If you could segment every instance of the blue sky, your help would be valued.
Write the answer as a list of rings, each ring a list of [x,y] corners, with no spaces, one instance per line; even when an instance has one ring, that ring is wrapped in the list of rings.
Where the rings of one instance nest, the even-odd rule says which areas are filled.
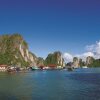
[[[58,50],[62,51],[63,52],[68,52],[72,54],[79,54],[83,52],[86,45],[90,45],[94,43],[99,40],[100,40],[100,1],[98,0],[0,0],[0,34],[13,33],[18,33],[22,34],[25,39],[29,44],[29,46],[30,50],[38,56],[46,57],[48,53]]]

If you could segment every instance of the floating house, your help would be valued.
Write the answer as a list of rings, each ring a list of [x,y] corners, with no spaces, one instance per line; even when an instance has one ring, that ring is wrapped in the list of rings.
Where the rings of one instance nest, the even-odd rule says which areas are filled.
[[[48,66],[52,69],[56,69],[57,67],[57,65],[53,64],[49,64]]]
[[[6,71],[8,66],[9,65],[2,65],[4,64],[0,65],[0,71]]]

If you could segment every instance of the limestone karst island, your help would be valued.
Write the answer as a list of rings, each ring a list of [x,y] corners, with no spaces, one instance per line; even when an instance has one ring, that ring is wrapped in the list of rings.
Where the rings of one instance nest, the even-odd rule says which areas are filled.
[[[29,48],[28,44],[20,34],[13,34],[11,35],[7,34],[5,35],[1,35],[0,38],[0,71],[16,72],[17,71],[34,70],[43,69],[41,70],[48,69],[63,69],[72,70],[76,68],[84,68],[99,67],[100,65],[100,59],[95,59],[91,56],[88,56],[84,62],[81,58],[75,57],[73,57],[73,61],[72,62],[68,62],[66,63],[64,59],[63,55],[60,51],[56,51],[47,55],[47,57],[45,59],[41,57],[37,57],[34,53],[29,50]]]

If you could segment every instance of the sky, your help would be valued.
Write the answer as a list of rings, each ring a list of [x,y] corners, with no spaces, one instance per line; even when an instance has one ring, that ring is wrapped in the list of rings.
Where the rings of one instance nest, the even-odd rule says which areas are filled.
[[[0,0],[0,35],[5,34],[20,33],[28,43],[30,51],[36,54],[37,56],[46,57],[48,53],[60,50],[63,53],[74,55],[81,55],[85,52],[87,52],[86,48],[84,48],[88,45],[92,45],[92,44],[96,45],[96,41],[100,41],[100,0]]]

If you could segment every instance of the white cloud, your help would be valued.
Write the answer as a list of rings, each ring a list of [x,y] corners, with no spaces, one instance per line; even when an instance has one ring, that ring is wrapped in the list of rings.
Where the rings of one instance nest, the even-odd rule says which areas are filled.
[[[86,47],[88,51],[95,52],[98,54],[100,54],[100,41],[98,42],[95,43],[97,44],[87,45]]]
[[[94,53],[94,58],[98,59],[99,57],[100,59],[100,41],[98,42],[95,43],[97,44],[94,44],[86,46],[87,50]]]
[[[86,46],[86,50],[85,53],[72,55],[68,53],[64,53],[63,56],[65,60],[65,62],[68,62],[73,61],[73,57],[76,57],[81,58],[85,61],[88,56],[94,57],[95,59],[99,59],[100,57],[100,41],[96,42],[95,44],[89,45]]]
[[[78,57],[84,60],[82,61],[85,61],[88,56],[94,57],[94,54],[91,52],[85,52],[85,53],[78,55],[75,56]]]
[[[72,62],[73,60],[73,56],[72,55],[68,53],[64,53],[63,56],[64,59],[66,63],[68,62]]]
[[[91,52],[86,52],[81,55],[84,57],[88,57],[89,56],[93,57],[95,55]]]

